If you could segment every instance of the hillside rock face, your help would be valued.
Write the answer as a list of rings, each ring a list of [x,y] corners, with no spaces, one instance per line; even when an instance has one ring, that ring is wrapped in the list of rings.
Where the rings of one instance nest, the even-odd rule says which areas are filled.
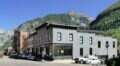
[[[90,25],[92,30],[93,29],[100,30],[104,30],[107,34],[111,35],[116,38],[117,38],[120,43],[120,1],[118,1],[118,2],[112,5],[108,8],[105,10],[100,14],[98,16],[96,19],[97,20],[94,20]]]
[[[46,16],[41,18],[37,18],[26,22],[25,23],[20,25],[17,29],[23,31],[29,31],[27,32],[32,31],[36,31],[34,30],[37,26],[41,25],[41,24],[46,22],[51,23],[56,23],[68,25],[74,25],[84,27],[88,27],[89,23],[92,21],[91,17],[85,16],[87,15],[72,13],[68,13],[70,14],[50,14]]]

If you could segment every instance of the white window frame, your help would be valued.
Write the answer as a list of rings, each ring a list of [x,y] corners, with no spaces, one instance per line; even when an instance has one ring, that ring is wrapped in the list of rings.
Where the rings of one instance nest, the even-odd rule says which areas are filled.
[[[57,40],[60,41],[62,40],[62,33],[61,32],[57,32]]]
[[[90,45],[94,44],[93,43],[93,37],[91,35],[89,38]]]
[[[69,33],[69,40],[72,41],[73,41],[73,33]]]
[[[116,46],[116,42],[114,40],[113,42],[113,48],[117,47]]]
[[[80,44],[83,44],[83,36],[78,37],[80,38]]]

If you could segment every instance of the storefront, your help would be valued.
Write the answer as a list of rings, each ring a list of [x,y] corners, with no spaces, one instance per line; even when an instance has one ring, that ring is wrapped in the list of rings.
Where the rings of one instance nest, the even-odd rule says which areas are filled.
[[[53,46],[54,50],[53,49],[54,53],[54,57],[57,59],[63,59],[66,58],[64,59],[71,58],[72,58],[72,44],[63,44],[65,45],[61,44],[54,44],[54,48]]]

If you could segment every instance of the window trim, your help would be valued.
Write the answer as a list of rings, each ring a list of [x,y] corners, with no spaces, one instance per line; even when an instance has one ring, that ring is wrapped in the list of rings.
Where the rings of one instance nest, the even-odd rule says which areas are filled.
[[[93,55],[93,48],[89,48],[89,54],[92,55]]]
[[[94,44],[93,43],[93,37],[91,35],[89,38],[90,45]]]
[[[113,48],[117,47],[115,46],[116,42],[114,40],[113,43]]]
[[[109,41],[106,41],[106,48],[109,48]]]
[[[84,54],[84,49],[82,48],[80,48],[80,56],[83,56]]]
[[[69,41],[73,41],[73,33],[69,33]]]
[[[101,48],[101,41],[98,41],[98,48]]]
[[[83,44],[83,36],[80,36],[80,44]]]
[[[62,33],[61,32],[57,32],[57,40],[60,41],[62,40]]]

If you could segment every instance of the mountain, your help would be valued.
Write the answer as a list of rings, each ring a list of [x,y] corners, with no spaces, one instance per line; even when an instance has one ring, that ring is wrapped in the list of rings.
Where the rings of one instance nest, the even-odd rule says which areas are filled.
[[[91,24],[91,28],[93,29],[104,30],[115,29],[119,27],[120,27],[120,1],[118,1],[118,2],[112,5],[101,13],[102,14],[99,14],[95,21],[94,20]]]
[[[6,31],[2,29],[0,29],[0,50],[2,50],[10,46],[11,46],[12,42],[12,40],[13,32],[9,31]]]
[[[52,23],[56,23],[68,25],[74,25],[83,27],[87,28],[90,23],[92,20],[92,18],[86,15],[80,13],[80,14],[72,12],[71,12],[67,14],[50,14],[46,16],[37,18],[32,20],[30,20],[26,22],[25,23],[20,25],[17,29],[21,31],[29,31],[27,32],[36,31],[34,29],[38,26],[42,24],[43,23],[47,22]]]
[[[105,32],[105,33],[114,37],[118,39],[118,40],[120,44],[120,1],[117,1],[117,2],[113,4],[101,13],[100,13],[96,19],[90,24],[91,29],[100,30],[106,31]]]

